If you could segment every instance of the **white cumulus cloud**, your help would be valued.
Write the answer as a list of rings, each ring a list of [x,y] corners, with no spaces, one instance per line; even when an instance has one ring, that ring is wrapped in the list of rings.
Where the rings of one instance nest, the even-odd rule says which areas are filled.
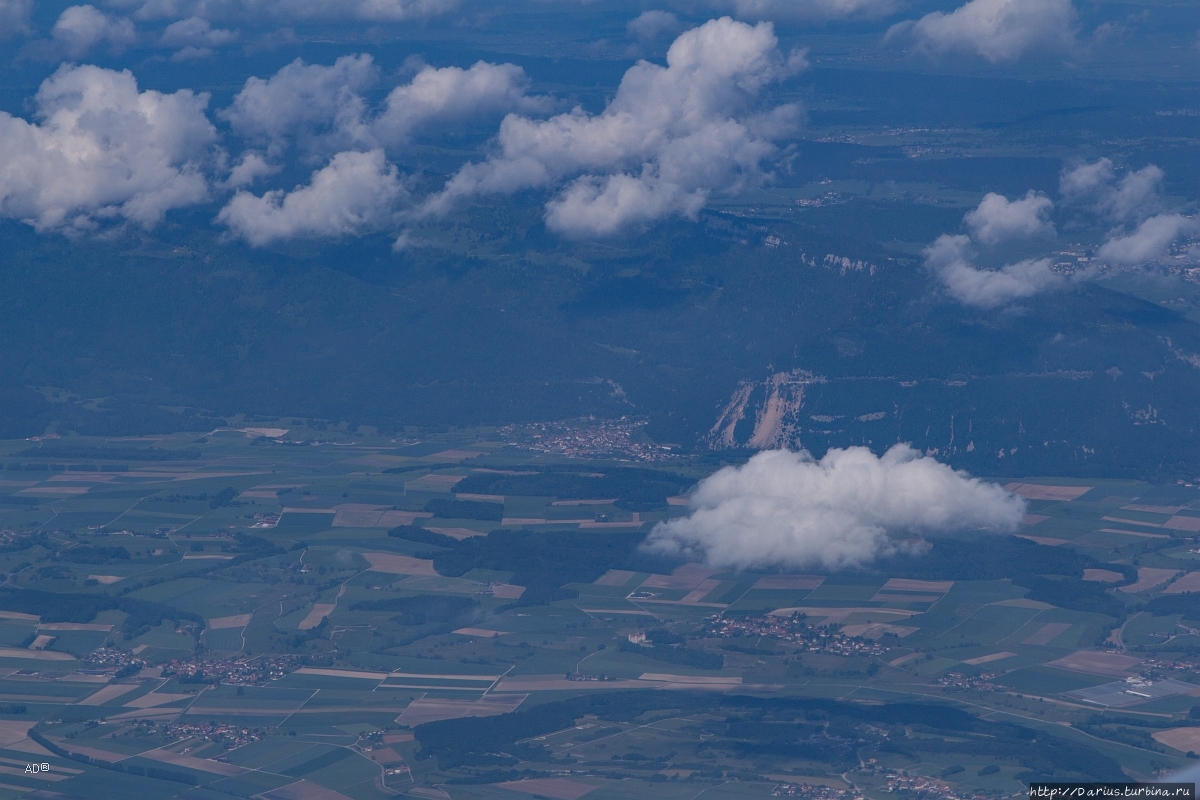
[[[67,8],[61,13],[52,30],[52,39],[69,58],[79,58],[98,46],[106,45],[115,50],[120,50],[136,41],[136,31],[130,19],[110,17],[91,5],[80,5]]]
[[[261,178],[278,172],[280,168],[269,163],[262,153],[254,151],[245,151],[237,164],[233,166],[224,185],[228,187],[239,188],[251,185]]]
[[[332,66],[309,65],[298,59],[282,68],[268,79],[250,77],[229,108],[221,110],[218,115],[229,122],[235,131],[246,138],[268,144],[273,154],[280,154],[292,138],[311,143],[314,139],[322,141],[321,149],[335,149],[346,145],[345,138],[354,139],[365,112],[365,102],[359,94],[377,80],[377,70],[370,55],[341,56]]]
[[[875,19],[890,15],[902,7],[900,0],[732,0],[732,2],[719,2],[716,7],[727,8],[731,5],[737,18],[753,21],[765,20],[788,21],[828,21],[844,19]]]
[[[508,111],[537,112],[549,109],[549,98],[528,96],[529,80],[522,69],[514,65],[479,62],[468,68],[423,66],[410,81],[391,90],[378,109],[370,108],[362,93],[379,81],[378,71],[369,54],[343,56],[330,66],[306,64],[298,59],[268,78],[250,77],[229,108],[218,112],[241,136],[267,144],[272,155],[280,155],[290,141],[298,140],[306,149],[324,153],[353,148],[400,147],[418,133],[456,123],[501,116]]]
[[[1065,198],[1072,199],[1085,198],[1108,186],[1114,180],[1115,172],[1113,162],[1109,159],[1103,157],[1090,164],[1085,163],[1064,171],[1060,177],[1060,184],[1059,191]]]
[[[1103,193],[1098,205],[1112,218],[1121,221],[1142,218],[1158,209],[1159,190],[1164,177],[1163,171],[1155,165],[1148,165],[1142,169],[1125,174],[1120,181]]]
[[[994,484],[984,483],[900,443],[878,458],[866,448],[831,449],[818,461],[805,452],[770,451],[757,454],[741,467],[726,467],[702,481],[689,499],[690,515],[654,526],[645,545],[653,551],[702,559],[715,566],[743,569],[778,566],[797,568],[816,566],[832,569],[857,566],[893,551],[895,538],[941,534],[967,530],[1014,532],[1026,511],[1024,501]]]
[[[404,142],[417,130],[491,116],[496,117],[507,112],[538,113],[550,110],[549,98],[528,96],[529,81],[522,68],[511,64],[495,64],[479,61],[469,68],[424,66],[408,83],[396,87],[388,95],[378,116],[369,121],[370,130],[378,141],[391,147]]]
[[[0,216],[27,222],[40,230],[92,227],[98,219],[124,218],[147,226],[157,223],[167,210],[205,201],[209,189],[200,167],[217,134],[205,115],[209,96],[182,89],[170,95],[154,91],[139,92],[134,75],[95,67],[64,65],[43,82],[35,98],[35,123],[0,112]]]
[[[1027,239],[1054,234],[1054,227],[1048,218],[1053,206],[1052,201],[1043,194],[1030,190],[1022,199],[1011,201],[995,192],[987,194],[977,208],[967,214],[964,221],[976,241],[989,245],[1017,239]]]
[[[969,237],[961,235],[942,235],[923,251],[926,268],[939,278],[950,295],[963,304],[983,308],[995,308],[1017,299],[1031,296],[1061,283],[1061,279],[1050,270],[1051,262],[1048,258],[1025,260],[994,270],[974,266],[972,249]]]
[[[445,13],[457,7],[457,0],[111,0],[111,5],[130,9],[138,19],[182,19],[195,16],[212,21],[224,20],[255,23],[263,20],[282,21],[338,21],[349,19],[379,22],[396,22],[427,18]]]
[[[644,43],[652,42],[662,35],[676,35],[683,27],[679,19],[675,14],[659,10],[647,10],[634,19],[627,23],[626,30],[630,37]]]
[[[325,167],[315,172],[307,185],[297,187],[291,192],[275,190],[258,197],[246,191],[239,191],[218,215],[218,221],[228,226],[234,234],[255,246],[262,246],[275,241],[300,237],[334,237],[361,233],[385,226],[393,220],[396,204],[407,195],[395,166],[388,163],[382,150],[367,152],[350,151],[337,154]]]
[[[314,20],[339,19],[348,14],[360,20],[380,22],[397,22],[430,17],[445,13],[458,6],[457,0],[275,0],[275,2],[258,3],[273,8],[274,12],[281,16],[291,15]]]
[[[1070,0],[971,0],[951,13],[932,12],[915,21],[899,23],[888,31],[887,38],[911,41],[917,51],[933,55],[955,52],[977,55],[992,63],[1016,60],[1028,53],[1057,53],[1070,50],[1074,46],[1076,13]]]
[[[425,213],[442,213],[461,197],[567,185],[547,206],[547,222],[554,230],[571,235],[609,234],[626,226],[676,215],[693,216],[713,192],[733,193],[764,178],[760,163],[777,150],[773,142],[795,128],[800,110],[791,104],[756,114],[752,103],[764,86],[805,66],[801,55],[786,59],[779,52],[772,24],[749,25],[723,17],[681,34],[669,48],[666,68],[641,60],[627,71],[614,97],[600,115],[578,108],[542,121],[514,114],[505,117],[495,143],[496,153],[484,162],[465,165],[425,207]]]
[[[962,304],[982,308],[996,308],[1017,299],[1031,296],[1061,283],[1061,279],[1052,272],[1050,259],[1027,259],[995,269],[976,267],[972,241],[991,247],[1007,241],[1054,235],[1054,228],[1048,217],[1054,203],[1045,195],[1031,190],[1022,198],[1012,201],[996,193],[988,193],[976,208],[965,215],[964,222],[971,235],[942,235],[923,250],[925,267],[940,280],[948,294]]]
[[[231,30],[215,28],[206,20],[193,16],[170,24],[164,31],[160,40],[161,47],[178,49],[174,56],[175,61],[211,56],[215,49],[234,41],[238,38],[238,32]]]
[[[1184,234],[1200,230],[1197,220],[1177,214],[1161,214],[1144,219],[1131,233],[1115,235],[1108,239],[1097,252],[1097,258],[1108,263],[1128,266],[1156,261],[1163,257],[1172,243]]]
[[[673,215],[693,217],[706,205],[707,193],[701,190],[689,191],[676,182],[660,180],[651,166],[637,176],[622,174],[601,177],[587,176],[576,179],[547,204],[546,219],[548,227],[568,234],[600,236],[611,235],[630,225],[644,224]]]
[[[1094,162],[1081,164],[1063,172],[1060,178],[1060,191],[1064,198],[1074,202],[1094,202],[1095,210],[1118,222],[1143,219],[1159,211],[1159,193],[1164,176],[1163,171],[1155,165],[1151,164],[1139,170],[1127,172],[1118,179],[1113,162],[1107,158],[1101,158]]]
[[[550,99],[528,95],[529,81],[521,67],[479,62],[469,68],[422,66],[409,81],[394,88],[375,109],[362,96],[379,81],[379,72],[368,54],[344,56],[330,66],[306,64],[298,59],[268,78],[251,77],[229,107],[218,113],[237,133],[266,153],[251,149],[231,171],[225,186],[245,186],[278,169],[274,165],[295,141],[311,158],[337,152],[326,167],[314,173],[310,184],[289,193],[277,190],[260,197],[241,191],[221,213],[220,220],[253,245],[300,236],[339,236],[375,229],[393,218],[397,203],[407,196],[394,167],[386,162],[385,148],[400,148],[414,136],[450,125],[498,116],[513,109],[529,112],[548,110]]]
[[[30,22],[33,6],[32,0],[0,0],[0,40],[30,34],[31,30]]]
[[[1060,181],[1060,191],[1067,200],[1088,203],[1094,213],[1116,225],[1097,252],[1098,260],[1120,266],[1131,266],[1157,261],[1163,257],[1172,243],[1182,236],[1200,229],[1197,219],[1176,213],[1163,213],[1160,192],[1165,173],[1154,164],[1119,175],[1110,159],[1101,158],[1094,162],[1082,164],[1063,172]]]

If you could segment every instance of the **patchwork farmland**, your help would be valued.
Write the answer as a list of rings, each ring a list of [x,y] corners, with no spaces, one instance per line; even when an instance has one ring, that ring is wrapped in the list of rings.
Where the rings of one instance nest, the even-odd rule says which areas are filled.
[[[881,561],[875,569],[795,574],[733,571],[663,559],[637,547],[653,524],[688,512],[686,493],[707,468],[683,459],[647,469],[614,461],[565,459],[488,441],[487,431],[410,443],[346,436],[324,442],[232,430],[125,442],[80,439],[2,443],[0,656],[0,800],[38,791],[44,798],[130,792],[139,797],[379,798],[396,796],[465,798],[722,796],[736,775],[742,797],[768,796],[784,781],[852,781],[865,796],[883,796],[898,774],[942,775],[945,797],[1013,792],[1029,769],[1016,742],[996,754],[927,749],[937,725],[888,725],[871,716],[895,705],[966,710],[981,724],[1005,723],[1086,751],[1130,777],[1150,777],[1186,764],[1197,745],[1192,709],[1200,703],[1200,548],[1195,540],[1200,494],[1194,487],[1029,478],[1008,488],[1029,501],[1020,535],[939,539],[924,556]],[[750,759],[738,743],[771,737],[783,714],[825,745],[776,748]],[[511,718],[510,742],[486,754],[463,748]],[[981,548],[1019,577],[1000,577],[963,559]],[[629,493],[649,480],[662,491],[656,500]],[[1024,579],[1014,562],[1044,564]],[[24,765],[35,760],[51,769],[26,775]],[[872,759],[846,762],[855,747]]]

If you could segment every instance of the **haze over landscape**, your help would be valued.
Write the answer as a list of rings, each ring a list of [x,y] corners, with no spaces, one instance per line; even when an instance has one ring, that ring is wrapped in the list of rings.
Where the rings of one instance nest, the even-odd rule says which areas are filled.
[[[745,798],[999,800],[1038,782],[1193,779],[1200,736],[1200,16],[1189,0],[500,0],[0,0],[0,649],[0,797],[260,800]]]

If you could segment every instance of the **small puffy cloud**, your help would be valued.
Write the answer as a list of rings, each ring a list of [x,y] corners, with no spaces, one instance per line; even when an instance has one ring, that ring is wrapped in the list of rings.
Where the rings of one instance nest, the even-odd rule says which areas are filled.
[[[1074,45],[1076,12],[1070,0],[972,0],[950,13],[932,12],[917,20],[897,24],[889,30],[886,38],[910,41],[916,50],[931,55],[940,55],[953,52],[977,55],[992,63],[1016,60],[1028,53],[1055,53],[1070,50]]]
[[[35,123],[0,112],[0,216],[27,222],[40,230],[93,227],[98,219],[124,218],[151,227],[169,210],[205,201],[209,188],[200,168],[217,134],[205,115],[209,95],[183,90],[170,94],[139,90],[133,74],[94,67],[65,65],[44,81],[35,98]]]
[[[178,50],[174,57],[177,60],[206,57],[212,54],[214,50],[237,39],[238,35],[236,31],[213,28],[207,20],[193,16],[170,24],[165,30],[160,40],[161,46]]]
[[[1022,198],[1012,201],[996,193],[988,193],[976,208],[965,215],[964,222],[971,235],[942,235],[923,250],[925,268],[939,279],[950,296],[965,305],[981,308],[995,308],[1055,287],[1061,283],[1061,278],[1052,272],[1050,259],[1027,259],[995,269],[980,268],[974,264],[975,254],[971,240],[990,247],[1008,241],[1053,236],[1055,232],[1049,216],[1054,204],[1044,194],[1031,190]]]
[[[676,35],[683,27],[675,14],[659,10],[650,10],[644,12],[636,18],[627,23],[626,29],[629,36],[638,41],[645,43],[652,42],[663,35]]]
[[[265,5],[274,6],[275,14],[318,20],[335,20],[343,18],[347,13],[360,20],[380,22],[395,22],[426,18],[443,14],[457,7],[457,0],[349,0],[278,0]]]
[[[281,240],[306,237],[333,237],[356,234],[381,228],[393,221],[396,204],[407,195],[395,166],[388,163],[382,150],[368,152],[349,151],[337,154],[325,167],[315,172],[307,185],[297,187],[291,192],[276,190],[259,197],[245,191],[239,191],[218,215],[218,221],[228,226],[234,234],[257,247]]]
[[[208,58],[212,56],[214,52],[211,48],[203,47],[198,47],[189,45],[177,51],[171,55],[171,61],[176,62],[185,62]]]
[[[393,252],[400,253],[416,248],[424,246],[425,242],[413,236],[409,230],[402,231],[394,242],[392,248]]]
[[[963,304],[983,308],[995,308],[1017,299],[1028,297],[1055,286],[1062,280],[1050,270],[1050,259],[1026,260],[1005,266],[998,270],[985,269],[974,266],[970,239],[966,236],[942,235],[923,251],[926,268],[940,279],[949,294]]]
[[[1126,266],[1156,261],[1165,255],[1170,245],[1182,235],[1200,230],[1197,220],[1177,214],[1161,214],[1144,219],[1132,233],[1112,236],[1097,252],[1097,258],[1108,263]]]
[[[1119,182],[1103,194],[1099,206],[1112,218],[1119,221],[1143,218],[1158,208],[1158,199],[1159,191],[1164,175],[1163,171],[1155,165],[1148,165],[1142,169],[1125,174]]]
[[[280,21],[340,21],[348,18],[376,22],[395,22],[432,17],[457,8],[457,0],[111,0],[111,5],[132,9],[138,19],[182,19],[195,16],[212,21],[223,20],[259,22],[265,19]]]
[[[1113,265],[1130,266],[1157,261],[1165,255],[1170,245],[1181,236],[1199,229],[1196,219],[1172,213],[1161,213],[1160,191],[1164,176],[1163,170],[1152,164],[1119,176],[1110,159],[1102,158],[1090,164],[1082,164],[1064,172],[1060,181],[1060,192],[1071,201],[1091,203],[1093,211],[1117,225],[1097,252],[1098,259]]]
[[[119,50],[133,43],[137,36],[132,22],[128,19],[110,17],[91,5],[81,5],[67,8],[61,13],[52,30],[53,41],[69,58],[79,58],[98,46],[106,45],[115,50]]]
[[[245,151],[238,164],[230,170],[230,174],[224,185],[228,187],[239,188],[251,185],[261,178],[279,171],[278,167],[271,165],[262,154],[254,151]]]
[[[626,72],[615,96],[602,113],[593,115],[580,108],[540,121],[512,113],[504,119],[496,141],[496,154],[483,162],[465,165],[424,208],[426,213],[442,213],[461,197],[567,185],[547,206],[547,225],[561,233],[580,235],[611,233],[628,226],[676,215],[693,217],[712,192],[734,193],[763,179],[761,162],[776,151],[773,141],[797,127],[799,108],[789,105],[754,114],[753,101],[764,86],[805,66],[801,55],[786,59],[779,52],[773,28],[768,22],[752,26],[723,17],[681,34],[669,48],[666,68],[641,60]]]
[[[347,131],[352,139],[362,120],[366,103],[359,94],[377,79],[377,70],[370,55],[341,56],[332,66],[308,65],[298,58],[267,79],[250,77],[229,108],[221,110],[218,115],[229,122],[234,131],[246,138],[267,143],[273,152],[281,152],[291,139],[335,138],[344,139],[343,133]],[[334,144],[344,146],[344,142]]]
[[[1091,164],[1085,163],[1064,171],[1060,178],[1060,191],[1065,198],[1074,202],[1093,202],[1097,211],[1117,222],[1144,219],[1159,210],[1158,195],[1165,173],[1153,163],[1137,171],[1126,172],[1119,180],[1113,164],[1108,158],[1101,158]]]
[[[976,530],[1004,533],[1016,531],[1025,510],[1025,502],[997,485],[978,481],[900,443],[878,458],[864,446],[830,450],[818,461],[805,452],[771,451],[756,454],[744,466],[724,468],[702,481],[689,499],[690,515],[655,525],[645,544],[651,551],[702,559],[715,566],[742,569],[780,566],[790,568],[820,567],[831,569],[859,566],[896,550],[895,539]]]
[[[1101,158],[1090,164],[1081,164],[1069,170],[1064,170],[1060,178],[1060,194],[1069,199],[1085,198],[1098,192],[1111,184],[1114,179],[1115,173],[1113,162],[1107,158]]]
[[[1054,234],[1054,227],[1048,218],[1053,205],[1052,201],[1043,194],[1031,190],[1021,199],[1011,202],[1004,196],[994,193],[987,194],[977,208],[967,214],[964,220],[974,239],[982,244],[991,245],[1015,239],[1027,239]]]
[[[637,177],[621,174],[602,177],[586,176],[575,180],[547,205],[546,221],[549,228],[574,236],[604,236],[613,234],[628,226],[648,223],[672,215],[694,217],[704,206],[708,197],[707,192],[697,189],[689,192],[675,182],[659,180],[657,176],[644,172]]]
[[[732,6],[738,18],[753,21],[765,20],[788,21],[828,21],[846,19],[877,19],[893,14],[902,7],[900,0],[732,0],[731,4],[727,2],[718,3],[718,8]]]
[[[33,6],[33,0],[0,0],[0,40],[25,35],[29,35],[32,31],[30,22]]]
[[[361,94],[378,80],[378,72],[369,54],[340,57],[333,66],[309,65],[298,59],[267,79],[250,77],[229,108],[220,112],[237,133],[249,139],[267,143],[272,154],[280,154],[290,140],[299,139],[309,149],[326,152],[350,148],[399,147],[420,131],[489,116],[497,117],[508,111],[537,112],[548,110],[548,98],[528,96],[529,80],[522,69],[514,65],[479,62],[468,68],[423,66],[408,83],[396,87],[388,94],[378,111],[371,109]]]
[[[493,64],[481,61],[464,70],[457,67],[436,68],[426,65],[406,84],[398,86],[389,93],[378,116],[368,124],[377,141],[394,147],[404,142],[418,129],[466,121],[483,116],[497,117],[507,112],[537,113],[549,110],[549,98],[528,96],[529,81],[523,69],[513,64]]]

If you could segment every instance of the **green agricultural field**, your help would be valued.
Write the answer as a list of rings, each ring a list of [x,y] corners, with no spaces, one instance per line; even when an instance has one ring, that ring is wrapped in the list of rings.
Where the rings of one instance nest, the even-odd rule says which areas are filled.
[[[937,542],[922,560],[808,577],[710,570],[649,557],[636,546],[668,505],[643,512],[642,532],[581,526],[578,521],[623,512],[615,506],[552,505],[565,497],[515,495],[504,500],[509,523],[430,516],[423,508],[481,470],[602,474],[625,467],[607,461],[572,462],[449,437],[395,457],[382,439],[300,449],[225,435],[208,440],[183,473],[164,463],[161,477],[120,478],[8,510],[6,582],[0,593],[0,731],[18,743],[30,724],[81,771],[55,783],[53,790],[81,796],[83,785],[148,797],[248,795],[303,781],[357,800],[388,796],[384,789],[438,785],[455,798],[521,797],[514,780],[550,780],[567,765],[590,798],[768,796],[788,775],[851,775],[867,796],[882,797],[888,769],[913,770],[977,792],[1010,792],[1040,767],[1021,751],[1019,730],[1046,730],[1083,765],[1076,776],[1147,775],[1186,763],[1186,754],[1150,737],[1155,730],[1190,726],[1193,695],[1177,687],[1200,683],[1200,607],[1191,606],[1192,534],[1163,526],[1200,498],[1193,488],[1143,501],[1149,487],[1112,481],[1072,500],[1030,500],[1031,534],[1056,545],[1002,537]],[[1115,706],[1090,707],[1075,694],[1129,677],[1168,687],[1163,697],[1127,695]],[[939,751],[925,740],[941,735],[1015,737],[996,753]],[[954,541],[987,550],[987,567],[955,567]],[[968,710],[953,732],[930,733],[945,708]],[[517,726],[485,754],[470,749],[504,725]],[[1044,576],[1006,578],[1027,561],[1046,563]],[[850,751],[816,742],[844,741],[875,760],[861,769]],[[164,437],[155,447],[192,451],[194,437]],[[21,598],[69,598],[39,607]],[[437,453],[472,453],[451,465]],[[1152,537],[1112,533],[1108,530],[1156,531]],[[460,731],[443,743],[438,725]]]

